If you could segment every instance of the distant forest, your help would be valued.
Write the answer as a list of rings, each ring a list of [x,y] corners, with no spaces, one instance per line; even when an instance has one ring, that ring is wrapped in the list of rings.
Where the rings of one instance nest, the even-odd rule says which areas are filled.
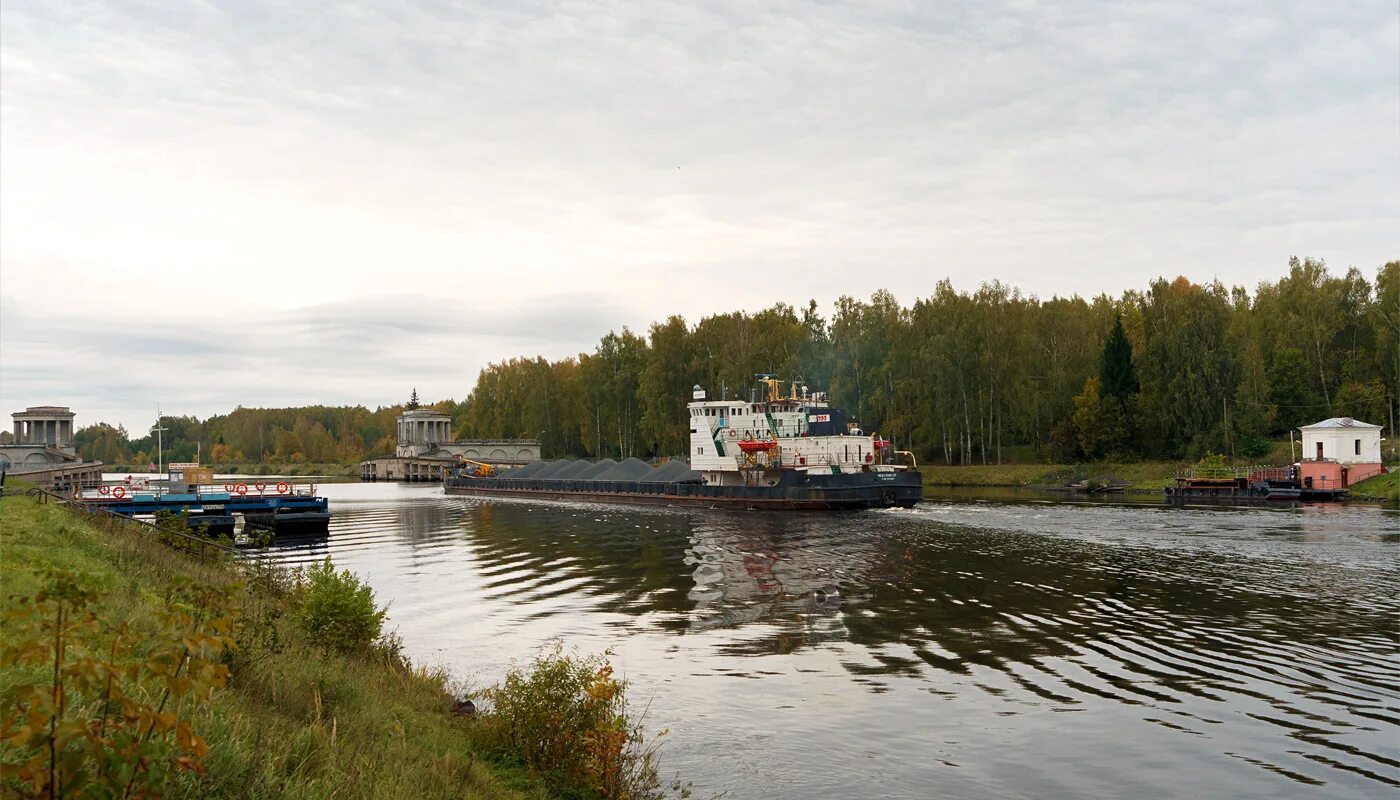
[[[1400,260],[1386,263],[1371,280],[1357,268],[1335,276],[1321,261],[1294,258],[1285,277],[1248,289],[1161,279],[1117,297],[1039,299],[994,281],[969,294],[940,281],[931,295],[905,307],[886,291],[864,300],[842,296],[826,318],[815,303],[707,316],[694,325],[673,315],[641,335],[624,328],[603,337],[593,352],[565,359],[515,358],[485,367],[466,401],[434,404],[452,416],[458,437],[539,437],[547,456],[640,456],[684,453],[688,436],[685,406],[696,383],[716,397],[747,399],[757,373],[770,373],[830,392],[831,400],[873,430],[926,458],[945,463],[999,463],[1005,458],[1049,460],[1195,458],[1210,453],[1258,456],[1291,428],[1332,416],[1350,416],[1390,428],[1400,413]],[[393,451],[394,420],[404,406],[376,409],[322,407],[238,410],[206,420],[166,418],[167,459],[190,460],[199,441],[205,462],[348,462]],[[84,455],[112,463],[140,463],[153,456],[154,437],[129,440],[121,429],[95,424],[77,436]]]
[[[392,454],[395,448],[396,417],[407,407],[417,407],[416,389],[409,403],[370,410],[364,407],[237,408],[229,414],[212,416],[203,421],[191,416],[166,416],[161,419],[164,461],[200,461],[211,464],[248,463],[301,464],[305,463],[344,464],[379,455]],[[111,464],[140,466],[157,461],[157,438],[153,431],[133,440],[123,427],[100,423],[80,429],[74,439],[81,455]],[[461,407],[451,400],[431,404],[433,408],[460,417]]]

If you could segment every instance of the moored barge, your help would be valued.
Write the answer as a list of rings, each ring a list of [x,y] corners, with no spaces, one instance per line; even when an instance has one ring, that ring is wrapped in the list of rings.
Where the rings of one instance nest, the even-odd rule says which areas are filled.
[[[506,471],[475,463],[450,475],[444,482],[445,492],[452,495],[507,496],[546,499],[771,510],[828,510],[911,507],[922,498],[922,479],[911,453],[893,450],[891,443],[874,433],[866,434],[843,411],[831,407],[824,394],[793,383],[785,396],[778,380],[770,375],[760,375],[761,398],[757,390],[749,401],[707,399],[705,390],[696,385],[689,405],[690,437],[688,461],[674,460],[655,468],[635,458],[622,461],[539,461]]]
[[[83,490],[76,499],[89,507],[129,517],[153,516],[160,512],[184,514],[191,527],[206,533],[224,535],[240,534],[244,526],[269,530],[277,534],[321,534],[327,532],[331,514],[327,497],[316,495],[314,484],[297,484],[283,480],[233,480],[222,484],[202,484],[199,479],[201,471],[212,477],[206,470],[192,469],[186,472],[173,471],[166,486],[154,486],[148,481],[105,482],[96,487]]]
[[[1177,503],[1271,504],[1300,502],[1335,501],[1346,498],[1347,489],[1300,477],[1298,465],[1286,467],[1258,466],[1245,469],[1230,468],[1207,470],[1191,470],[1178,475],[1172,485],[1163,490],[1167,501]]]

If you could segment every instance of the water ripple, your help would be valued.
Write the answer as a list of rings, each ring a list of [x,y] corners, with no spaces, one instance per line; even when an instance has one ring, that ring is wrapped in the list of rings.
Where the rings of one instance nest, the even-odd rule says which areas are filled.
[[[728,791],[732,797],[891,796],[985,797],[1255,796],[1378,797],[1400,788],[1400,672],[1397,515],[1376,509],[1212,510],[1135,506],[930,502],[911,510],[844,515],[744,513],[447,498],[434,488],[355,484],[329,487],[335,514],[329,539],[280,542],[272,552],[297,565],[330,555],[372,582],[417,659],[443,664],[467,680],[486,681],[554,636],[594,651],[608,648],[647,699],[651,725],[677,730],[665,762],[709,793]]]

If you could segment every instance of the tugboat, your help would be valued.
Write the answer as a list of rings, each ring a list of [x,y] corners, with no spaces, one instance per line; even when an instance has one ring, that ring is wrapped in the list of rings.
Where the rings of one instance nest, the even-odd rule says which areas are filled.
[[[788,510],[821,510],[911,507],[922,498],[922,479],[912,453],[894,450],[891,443],[876,433],[867,434],[841,410],[830,406],[825,394],[792,382],[786,396],[777,377],[763,373],[749,402],[707,399],[706,391],[698,384],[687,407],[690,423],[689,464],[675,459],[656,468],[632,457],[623,461],[538,461],[508,471],[484,470],[478,464],[462,468],[444,479],[445,493],[454,495],[503,496],[666,505]]]

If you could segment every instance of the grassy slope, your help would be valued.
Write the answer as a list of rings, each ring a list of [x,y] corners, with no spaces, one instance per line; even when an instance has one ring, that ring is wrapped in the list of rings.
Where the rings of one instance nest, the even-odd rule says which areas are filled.
[[[1377,501],[1395,503],[1400,502],[1400,467],[1393,467],[1389,473],[1377,476],[1353,485],[1350,489],[1349,495],[1352,499]]]
[[[1076,479],[1097,476],[1113,476],[1128,481],[1130,489],[1154,491],[1171,484],[1176,470],[1190,464],[1171,462],[1134,462],[1126,463],[1049,464],[1017,464],[957,466],[923,465],[921,469],[926,487],[999,487],[1060,486]],[[1392,468],[1391,472],[1353,485],[1349,495],[1352,499],[1400,503],[1400,468]]]
[[[204,780],[168,791],[174,797],[324,798],[435,797],[516,798],[544,796],[544,792],[518,772],[482,761],[472,741],[472,720],[451,715],[452,698],[441,675],[397,668],[386,659],[329,656],[306,645],[290,625],[279,625],[284,648],[240,669],[208,708],[194,712],[193,725],[211,744]],[[11,596],[32,594],[40,585],[36,569],[53,567],[87,573],[89,585],[103,591],[102,611],[141,627],[151,626],[165,587],[179,576],[222,584],[235,577],[227,566],[205,567],[141,535],[101,531],[56,506],[42,506],[30,498],[10,496],[0,500],[0,609],[14,605]],[[0,691],[18,678],[12,669],[0,672]]]
[[[1080,478],[1099,476],[1112,476],[1126,480],[1133,489],[1156,490],[1170,484],[1178,465],[1174,462],[1148,462],[1125,463],[1047,464],[1015,464],[956,466],[924,465],[920,468],[927,486],[1059,486]]]

